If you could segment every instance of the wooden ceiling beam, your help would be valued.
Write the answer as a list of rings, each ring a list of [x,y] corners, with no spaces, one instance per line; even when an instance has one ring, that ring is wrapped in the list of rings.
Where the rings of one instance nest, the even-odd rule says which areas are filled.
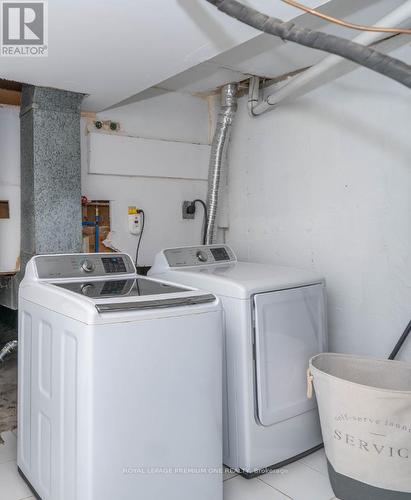
[[[21,92],[17,90],[1,89],[0,87],[0,105],[11,105],[20,106],[21,96]]]

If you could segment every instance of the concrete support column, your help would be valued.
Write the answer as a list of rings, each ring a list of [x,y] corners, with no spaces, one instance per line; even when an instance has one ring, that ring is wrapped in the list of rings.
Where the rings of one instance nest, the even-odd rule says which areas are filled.
[[[82,247],[81,204],[80,110],[80,105],[83,98],[82,94],[46,88],[24,85],[22,93],[20,117],[21,151],[21,272],[14,277],[0,278],[0,304],[12,309],[17,309],[17,297],[19,284],[24,275],[25,265],[33,255],[44,253],[80,252]]]
[[[82,94],[48,88],[25,85],[22,90],[21,113],[21,248],[22,268],[33,255],[47,253],[80,252],[82,247],[81,204],[81,167],[80,144],[80,106],[83,96]]]

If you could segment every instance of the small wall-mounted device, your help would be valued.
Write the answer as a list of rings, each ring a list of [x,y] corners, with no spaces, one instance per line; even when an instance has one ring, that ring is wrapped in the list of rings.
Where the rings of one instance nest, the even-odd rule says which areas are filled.
[[[104,130],[112,132],[116,132],[120,131],[120,123],[109,120],[101,121],[103,120],[95,120],[94,123],[95,128],[99,130]]]
[[[130,234],[138,236],[141,233],[142,229],[142,212],[135,206],[129,206],[128,209],[128,225]]]

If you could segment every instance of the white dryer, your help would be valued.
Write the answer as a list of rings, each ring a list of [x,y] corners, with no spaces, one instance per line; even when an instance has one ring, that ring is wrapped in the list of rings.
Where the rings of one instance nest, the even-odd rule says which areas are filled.
[[[222,302],[225,314],[225,354],[223,399],[224,419],[224,464],[239,470],[245,477],[252,477],[269,468],[282,466],[320,447],[322,439],[315,400],[308,400],[306,394],[306,372],[310,357],[327,349],[326,321],[326,300],[324,280],[310,272],[294,268],[239,262],[231,248],[226,245],[204,246],[167,249],[159,253],[149,274],[170,283],[195,287],[218,295]]]
[[[40,500],[183,500],[222,500],[222,438],[221,379],[222,341],[221,306],[214,295],[137,276],[132,259],[126,254],[75,254],[36,256],[27,265],[26,274],[19,291],[19,376],[18,465],[20,471]]]

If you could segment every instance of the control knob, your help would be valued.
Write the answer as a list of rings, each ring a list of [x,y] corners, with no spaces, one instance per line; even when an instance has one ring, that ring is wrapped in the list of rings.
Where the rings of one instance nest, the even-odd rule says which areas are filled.
[[[196,254],[196,256],[200,262],[207,262],[208,258],[206,252],[199,250]]]
[[[94,295],[95,286],[93,284],[89,283],[87,284],[85,284],[81,287],[81,291],[83,295],[91,297]]]
[[[85,259],[87,260],[84,260],[81,266],[81,270],[87,273],[90,273],[94,271],[95,270],[95,266],[93,262],[89,260]]]

